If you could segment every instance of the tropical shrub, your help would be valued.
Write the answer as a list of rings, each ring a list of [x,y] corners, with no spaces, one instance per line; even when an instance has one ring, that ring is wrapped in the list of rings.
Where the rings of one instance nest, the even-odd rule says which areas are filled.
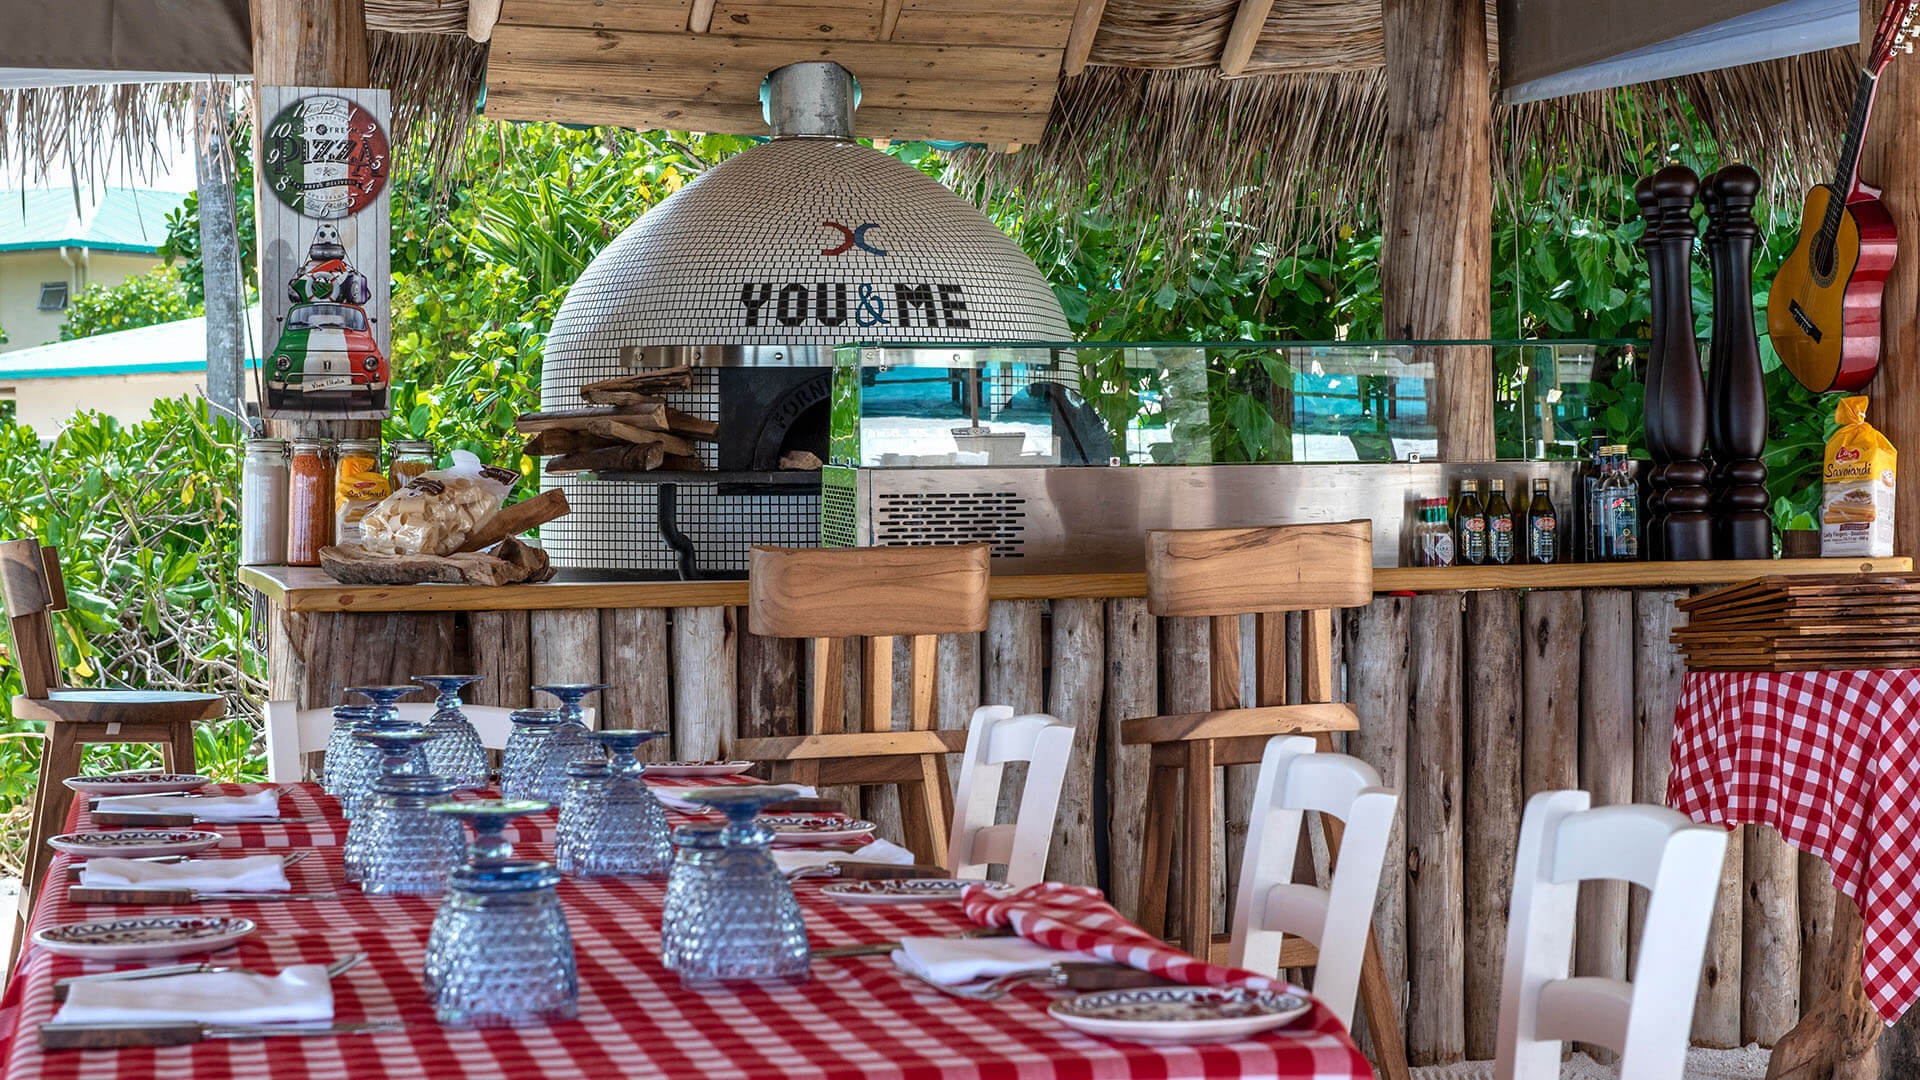
[[[178,270],[168,266],[161,266],[112,286],[90,285],[71,300],[60,329],[59,340],[68,341],[104,333],[133,329],[191,317],[204,313],[203,305],[188,297]]]

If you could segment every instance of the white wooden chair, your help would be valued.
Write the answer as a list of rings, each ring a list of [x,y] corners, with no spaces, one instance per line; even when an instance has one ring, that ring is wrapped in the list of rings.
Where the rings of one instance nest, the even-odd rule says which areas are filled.
[[[1074,727],[1045,713],[1015,716],[1011,706],[987,706],[976,709],[971,719],[958,781],[948,861],[955,877],[983,877],[992,863],[1006,866],[1006,883],[1018,888],[1043,881],[1059,800],[1073,747]],[[1025,782],[1013,823],[997,823],[997,805],[1006,763],[1028,762]]]
[[[1305,736],[1275,736],[1265,746],[1251,812],[1229,947],[1230,965],[1272,976],[1289,967],[1315,967],[1313,994],[1350,1027],[1379,884],[1398,799],[1369,764],[1345,754],[1315,752],[1316,740]],[[1344,836],[1328,888],[1293,880],[1297,847],[1306,810],[1344,821]],[[1312,950],[1286,942],[1288,936],[1312,944]]]
[[[288,700],[266,702],[264,731],[268,763],[268,779],[275,783],[294,783],[307,779],[306,756],[326,749],[334,722],[331,708],[297,710]],[[463,712],[476,728],[484,747],[490,750],[502,750],[511,731],[510,708],[464,704]],[[424,724],[437,709],[432,703],[403,703],[398,706],[402,719]],[[588,726],[593,725],[593,709],[586,709]]]
[[[1694,823],[1672,809],[1645,805],[1618,805],[1591,809],[1586,791],[1541,792],[1529,801],[1521,825],[1501,999],[1495,1080],[1558,1080],[1563,1041],[1580,1040],[1620,1052],[1620,1080],[1682,1080],[1701,965],[1720,880],[1727,839],[1724,828]],[[1632,982],[1600,977],[1570,977],[1579,883],[1594,879],[1627,880],[1650,889]]]

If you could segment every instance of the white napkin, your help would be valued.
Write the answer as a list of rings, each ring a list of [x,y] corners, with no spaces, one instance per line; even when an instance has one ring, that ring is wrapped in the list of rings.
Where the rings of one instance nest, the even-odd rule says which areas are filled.
[[[684,793],[703,789],[684,785],[675,785],[649,784],[650,789],[666,807],[688,814],[697,814],[710,809],[707,804],[685,798]],[[792,798],[813,798],[818,797],[817,789],[810,785],[793,785],[798,789]]]
[[[304,964],[286,968],[276,976],[228,972],[191,974],[126,981],[80,982],[70,985],[68,998],[53,1020],[64,1023],[188,1022],[215,1023],[267,1023],[333,1020],[333,997],[324,965]]]
[[[283,858],[277,855],[257,855],[235,858],[191,859],[171,864],[116,858],[98,858],[85,862],[80,877],[80,884],[87,887],[188,889],[219,892],[284,892],[290,889]]]
[[[901,947],[890,954],[896,966],[941,985],[956,986],[982,979],[1020,972],[1044,970],[1054,964],[1064,962],[1106,962],[1090,954],[1054,950],[1020,937],[966,938],[911,937],[901,940]]]
[[[864,846],[849,852],[829,850],[785,848],[774,848],[773,857],[783,872],[790,873],[799,869],[815,867],[835,862],[862,862],[905,866],[915,864],[917,860],[910,850],[883,839],[876,839]]]
[[[270,788],[247,796],[215,796],[188,798],[178,795],[123,796],[101,799],[94,807],[98,812],[166,814],[192,814],[204,822],[233,823],[274,819],[280,817],[278,789]]]

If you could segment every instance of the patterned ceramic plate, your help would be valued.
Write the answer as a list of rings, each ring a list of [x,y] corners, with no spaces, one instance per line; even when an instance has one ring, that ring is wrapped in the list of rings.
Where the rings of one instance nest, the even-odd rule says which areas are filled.
[[[123,829],[118,830],[64,834],[50,838],[47,842],[57,850],[83,858],[103,857],[142,858],[153,856],[193,854],[218,844],[224,837],[218,832],[192,830],[174,831],[150,829]]]
[[[646,763],[645,774],[651,777],[667,778],[672,777],[694,778],[738,775],[752,769],[755,763],[750,761],[699,760],[695,761],[678,761],[659,763]]]
[[[228,948],[256,928],[252,920],[234,917],[161,916],[59,925],[35,933],[33,942],[58,955],[113,961],[158,959]]]
[[[210,777],[197,774],[175,774],[144,772],[128,772],[111,774],[73,777],[63,780],[64,784],[74,791],[95,796],[177,793],[192,791],[209,783]]]
[[[839,815],[821,814],[761,814],[756,819],[756,823],[772,830],[775,835],[775,842],[782,845],[839,843],[868,839],[876,826],[872,822]]]
[[[1047,1011],[1063,1024],[1084,1033],[1125,1041],[1169,1043],[1228,1041],[1243,1038],[1285,1025],[1308,1013],[1312,1003],[1296,994],[1201,987],[1180,986],[1102,991],[1054,1001]]]
[[[941,902],[959,902],[965,888],[972,885],[984,885],[997,892],[1007,892],[1005,885],[981,879],[925,879],[873,880],[829,883],[821,889],[824,894],[839,902],[860,905]]]

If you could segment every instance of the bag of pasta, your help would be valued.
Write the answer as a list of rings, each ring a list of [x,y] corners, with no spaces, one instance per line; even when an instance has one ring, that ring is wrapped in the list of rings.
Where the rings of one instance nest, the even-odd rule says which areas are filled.
[[[384,500],[362,520],[363,546],[370,552],[393,555],[450,555],[459,550],[469,536],[498,512],[519,476],[510,470],[482,464],[476,456],[467,451],[454,451],[451,467],[421,474]]]
[[[1821,553],[1825,556],[1890,557],[1893,553],[1897,453],[1891,443],[1866,421],[1868,398],[1864,396],[1843,397],[1836,410],[1837,432],[1827,444],[1823,476]]]

